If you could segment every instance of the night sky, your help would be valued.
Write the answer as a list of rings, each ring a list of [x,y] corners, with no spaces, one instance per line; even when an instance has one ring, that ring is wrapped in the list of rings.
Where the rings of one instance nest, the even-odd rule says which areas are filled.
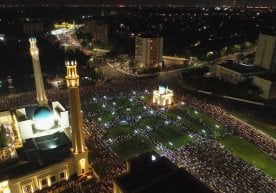
[[[62,5],[69,4],[111,4],[115,5],[124,4],[134,4],[147,5],[147,4],[164,5],[175,4],[191,6],[195,5],[206,6],[227,5],[232,5],[234,0],[149,0],[151,1],[145,0],[0,0],[0,4],[20,4],[24,5],[24,4],[28,5],[37,4],[64,4]],[[259,5],[276,6],[276,0],[236,0],[237,4],[240,5],[250,5],[252,6]]]

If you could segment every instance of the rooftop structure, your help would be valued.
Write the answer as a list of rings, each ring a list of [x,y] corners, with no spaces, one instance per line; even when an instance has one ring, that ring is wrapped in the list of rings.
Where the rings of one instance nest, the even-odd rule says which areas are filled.
[[[218,64],[216,67],[216,75],[219,77],[221,77],[226,80],[233,83],[237,83],[246,79],[247,78],[253,77],[255,75],[263,74],[267,72],[268,71],[260,67],[248,64],[237,63],[229,62],[225,62],[227,63]]]
[[[180,169],[166,158],[162,157],[155,153],[147,153],[142,155],[127,162],[127,173],[117,177],[113,180],[114,188],[114,193],[147,193],[160,192],[187,193],[211,193],[212,191],[190,174],[186,171],[184,169]]]

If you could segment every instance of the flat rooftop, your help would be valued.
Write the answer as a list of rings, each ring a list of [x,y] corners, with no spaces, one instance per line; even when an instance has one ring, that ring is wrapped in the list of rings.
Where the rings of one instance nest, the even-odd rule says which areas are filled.
[[[243,74],[254,74],[265,73],[268,71],[264,69],[257,66],[244,64],[228,62],[224,63],[218,65],[229,69],[240,73]]]
[[[183,169],[180,169],[166,158],[165,157],[161,157],[157,154],[153,153],[147,153],[134,159],[127,162],[130,164],[130,172],[122,175],[114,179],[114,181],[120,188],[124,193],[153,193],[157,192],[162,193],[169,193],[167,192],[176,193],[212,193],[208,188],[189,173]]]
[[[2,180],[16,178],[27,174],[62,161],[69,157],[71,154],[70,148],[72,145],[70,140],[64,132],[58,132],[51,135],[36,138],[28,139],[25,141],[22,148],[17,149],[18,159],[9,160],[3,163],[0,163],[0,181]]]
[[[256,76],[266,80],[273,82],[276,82],[276,73],[270,73],[272,74],[266,74],[258,75]]]

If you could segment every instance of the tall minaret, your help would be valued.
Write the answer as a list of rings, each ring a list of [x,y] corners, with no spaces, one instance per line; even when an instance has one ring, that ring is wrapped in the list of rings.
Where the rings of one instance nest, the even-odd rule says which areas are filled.
[[[36,44],[36,38],[29,38],[30,46],[30,52],[32,57],[33,69],[35,81],[36,90],[37,94],[37,99],[39,106],[48,106],[48,100],[46,96],[45,91],[43,79],[41,69],[39,57],[39,51]]]
[[[74,164],[75,172],[79,175],[86,173],[88,170],[88,151],[86,146],[85,143],[83,132],[83,124],[82,120],[80,103],[79,86],[79,76],[77,73],[77,68],[76,70],[77,65],[76,61],[66,61],[65,64],[67,69],[67,73],[66,80],[69,92],[70,117],[72,133],[72,150],[74,157]]]

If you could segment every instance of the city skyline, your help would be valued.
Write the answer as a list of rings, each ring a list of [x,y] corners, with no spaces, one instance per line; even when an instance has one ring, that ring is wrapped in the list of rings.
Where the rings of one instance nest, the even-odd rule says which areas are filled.
[[[272,7],[276,6],[276,0],[221,0],[223,1],[217,0],[197,0],[193,1],[187,0],[171,0],[167,1],[163,0],[155,0],[148,2],[150,1],[142,0],[62,0],[58,1],[52,0],[0,0],[0,4],[5,5],[41,5],[47,4],[50,5],[106,5],[160,5],[172,5],[195,6],[218,6],[227,5],[248,6],[272,6]]]

